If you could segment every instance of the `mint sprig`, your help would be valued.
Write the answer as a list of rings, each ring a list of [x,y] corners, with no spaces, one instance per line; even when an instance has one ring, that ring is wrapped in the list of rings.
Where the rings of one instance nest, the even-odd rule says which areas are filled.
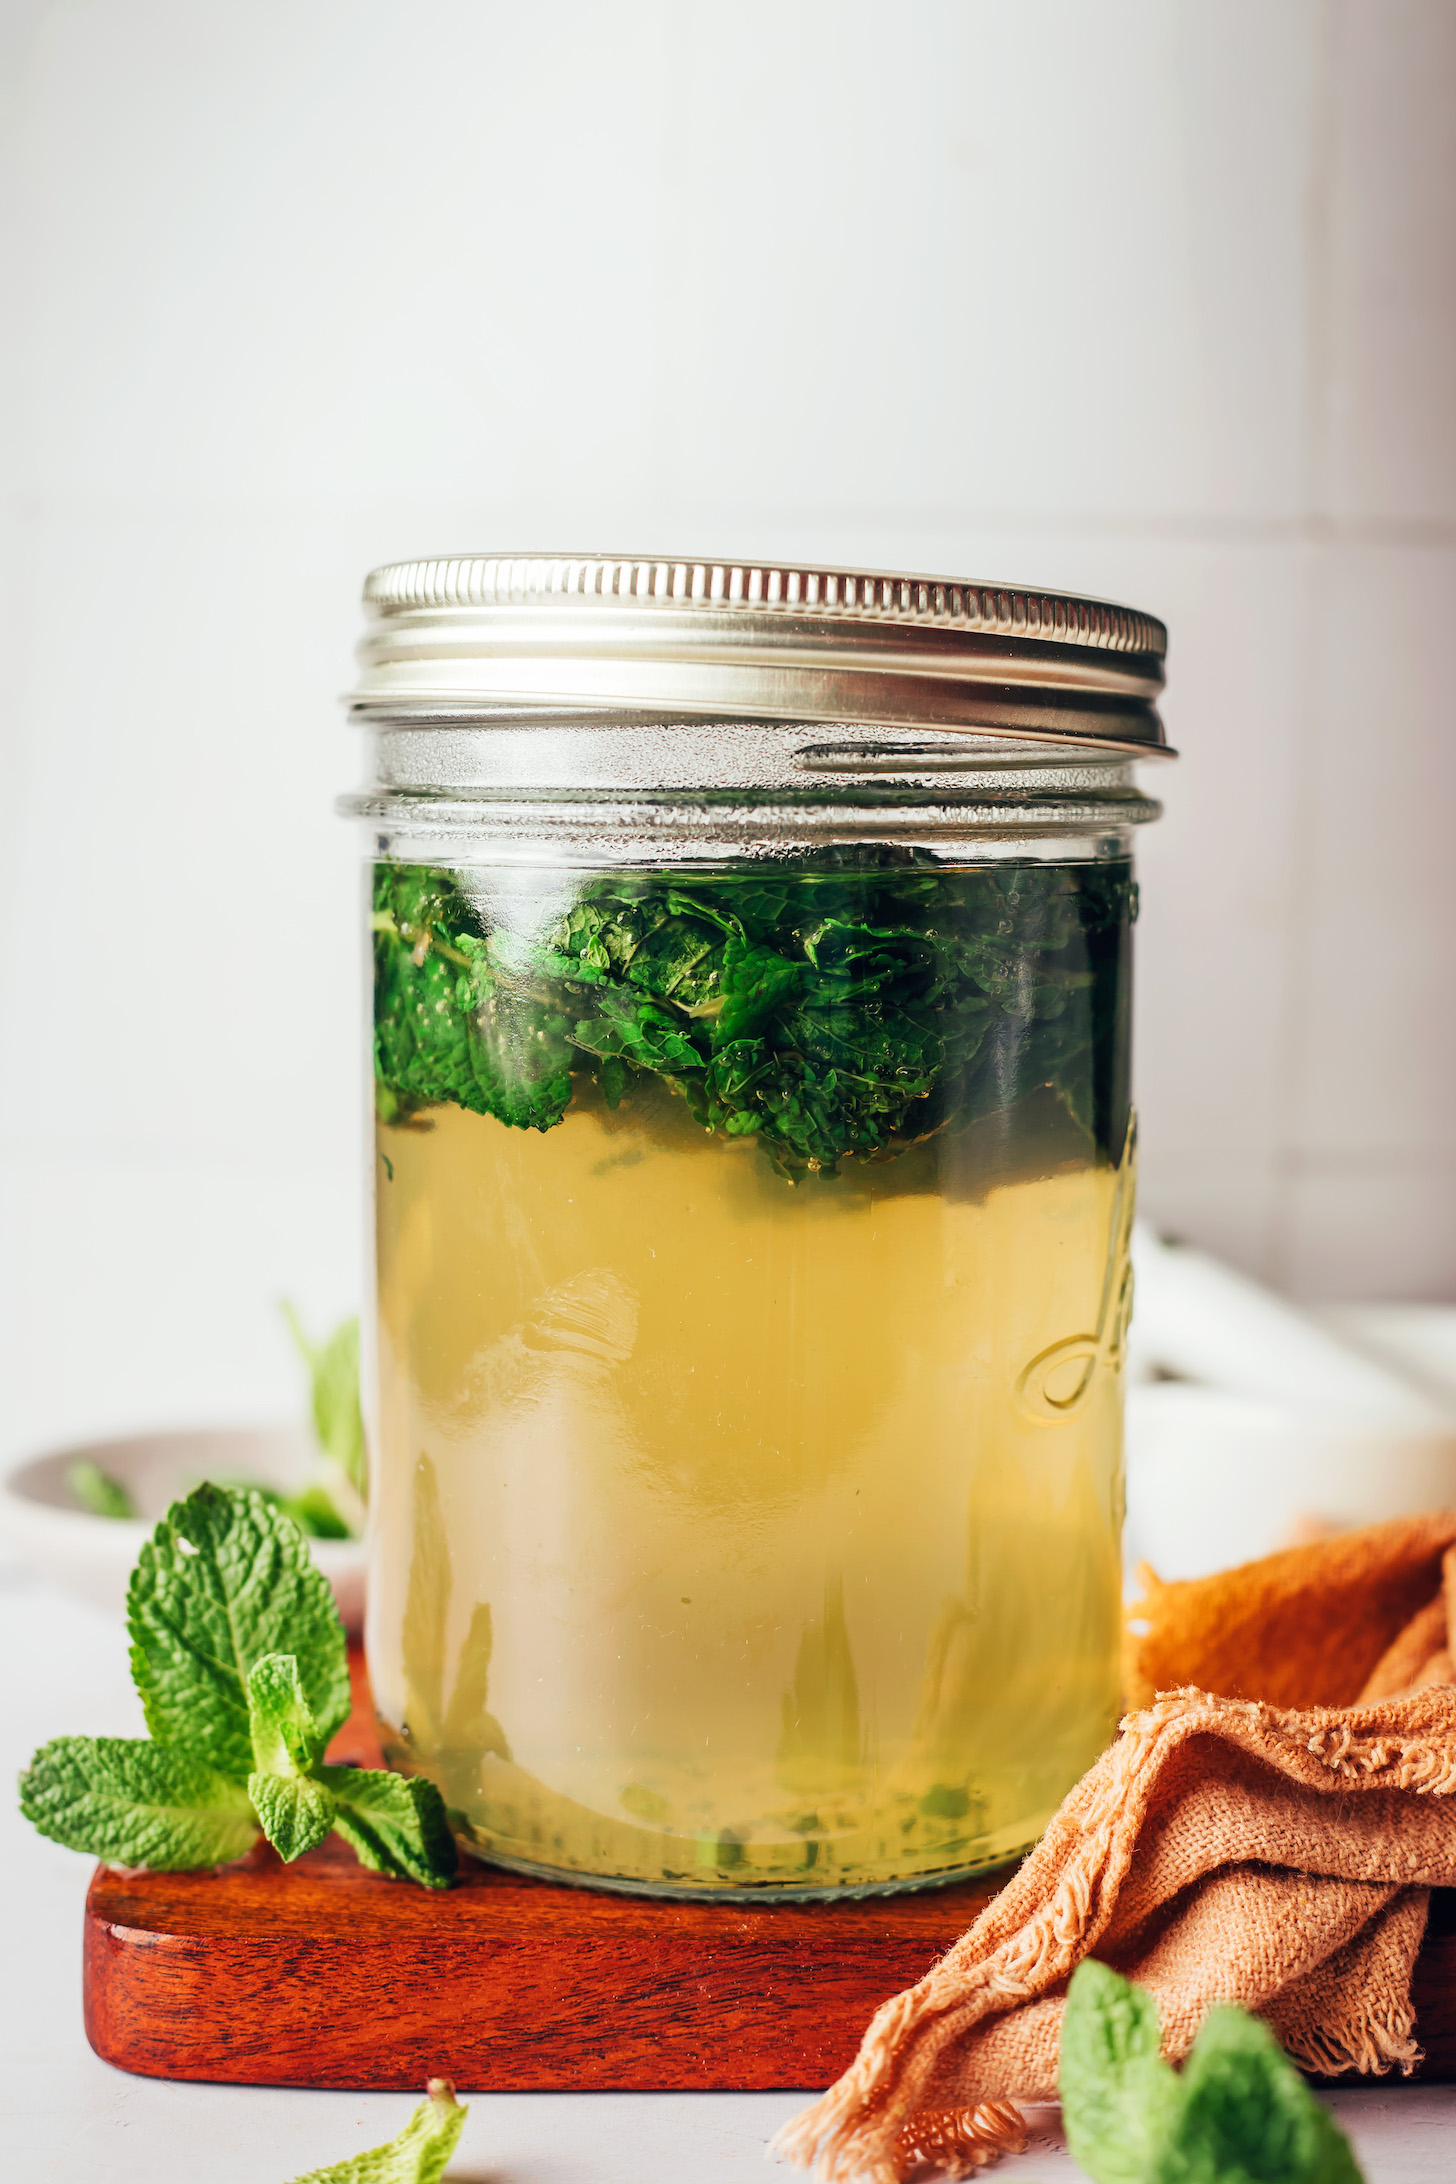
[[[296,2179],[294,2184],[439,2184],[462,2131],[467,2108],[456,2100],[453,2085],[447,2078],[430,2079],[427,2100],[416,2109],[403,2131],[392,2141]]]
[[[1063,2022],[1058,2086],[1069,2149],[1096,2184],[1362,2184],[1349,2142],[1288,2060],[1267,2026],[1231,2004],[1210,2008],[1180,2076],[1160,2057],[1158,2007],[1152,1995],[1090,1959],[1073,1976]]]
[[[290,1863],[336,1828],[370,1869],[437,1888],[449,1885],[458,1857],[439,1793],[429,1781],[323,1763],[328,1741],[349,1715],[350,1695],[345,1637],[331,1593],[293,1522],[257,1492],[204,1485],[169,1511],[140,1555],[127,1596],[133,1673],[153,1740],[64,1737],[41,1747],[20,1782],[21,1809],[44,1835],[109,1863],[162,1870],[193,1870],[239,1857],[262,1833]]]

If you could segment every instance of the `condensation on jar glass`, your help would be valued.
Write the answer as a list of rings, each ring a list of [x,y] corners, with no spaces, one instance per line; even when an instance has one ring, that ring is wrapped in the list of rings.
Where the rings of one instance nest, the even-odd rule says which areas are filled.
[[[1152,617],[1096,602],[969,583],[778,566],[483,556],[387,567],[370,578],[355,713],[369,734],[371,785],[345,803],[368,827],[367,925],[374,972],[369,1667],[388,1759],[437,1782],[465,1847],[512,1868],[602,1886],[734,1900],[848,1894],[954,1879],[1022,1852],[1114,1731],[1118,1695],[1122,1377],[1136,1152],[1129,1080],[1131,829],[1156,814],[1130,769],[1166,749],[1155,710],[1165,633]]]

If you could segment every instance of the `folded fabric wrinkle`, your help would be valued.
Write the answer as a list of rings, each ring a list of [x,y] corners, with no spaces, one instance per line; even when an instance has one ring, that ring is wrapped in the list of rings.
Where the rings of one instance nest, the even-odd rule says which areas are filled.
[[[1130,1687],[1139,1696],[1151,1671],[1176,1663],[1186,1688],[1163,1692],[1125,1717],[1117,1740],[1069,1795],[1034,1852],[966,1934],[918,1984],[882,2006],[845,2076],[779,2134],[774,2150],[834,2183],[898,2184],[928,2157],[960,2176],[1022,2146],[1026,2130],[1016,2102],[1054,2097],[1066,1985],[1079,1962],[1093,1954],[1157,1996],[1166,2057],[1181,2060],[1213,2001],[1236,2001],[1268,2022],[1292,2057],[1312,2073],[1409,2071],[1419,2057],[1410,1982],[1433,1887],[1456,1887],[1456,1780],[1456,1512],[1348,1533],[1189,1585],[1149,1587],[1131,1613]]]

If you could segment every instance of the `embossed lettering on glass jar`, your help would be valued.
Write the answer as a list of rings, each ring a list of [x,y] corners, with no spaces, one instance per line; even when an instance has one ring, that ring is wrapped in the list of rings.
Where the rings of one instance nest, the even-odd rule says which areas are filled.
[[[1023,1850],[1113,1731],[1118,1689],[1121,1397],[1135,1140],[1128,1074],[1132,829],[1158,810],[1132,783],[1132,761],[1166,753],[1156,711],[1165,633],[1152,617],[1086,600],[946,580],[680,560],[474,557],[393,566],[371,576],[355,710],[371,739],[371,785],[345,802],[370,828],[376,1256],[369,1662],[387,1753],[439,1783],[464,1842],[499,1863],[594,1885],[734,1899],[850,1894],[956,1878]]]

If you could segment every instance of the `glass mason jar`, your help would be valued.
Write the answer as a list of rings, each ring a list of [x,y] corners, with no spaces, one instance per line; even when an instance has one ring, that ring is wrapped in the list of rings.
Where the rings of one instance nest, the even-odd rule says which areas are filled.
[[[1128,1061],[1132,827],[1158,811],[1131,783],[1130,759],[1161,750],[1162,625],[1126,609],[976,585],[728,563],[476,558],[395,566],[371,576],[356,712],[372,734],[373,785],[346,805],[369,823],[376,1157],[369,1665],[388,1758],[437,1782],[466,1847],[517,1870],[609,1887],[737,1900],[851,1894],[954,1879],[1023,1851],[1113,1732],[1118,1697],[1122,1363],[1135,1166]]]

